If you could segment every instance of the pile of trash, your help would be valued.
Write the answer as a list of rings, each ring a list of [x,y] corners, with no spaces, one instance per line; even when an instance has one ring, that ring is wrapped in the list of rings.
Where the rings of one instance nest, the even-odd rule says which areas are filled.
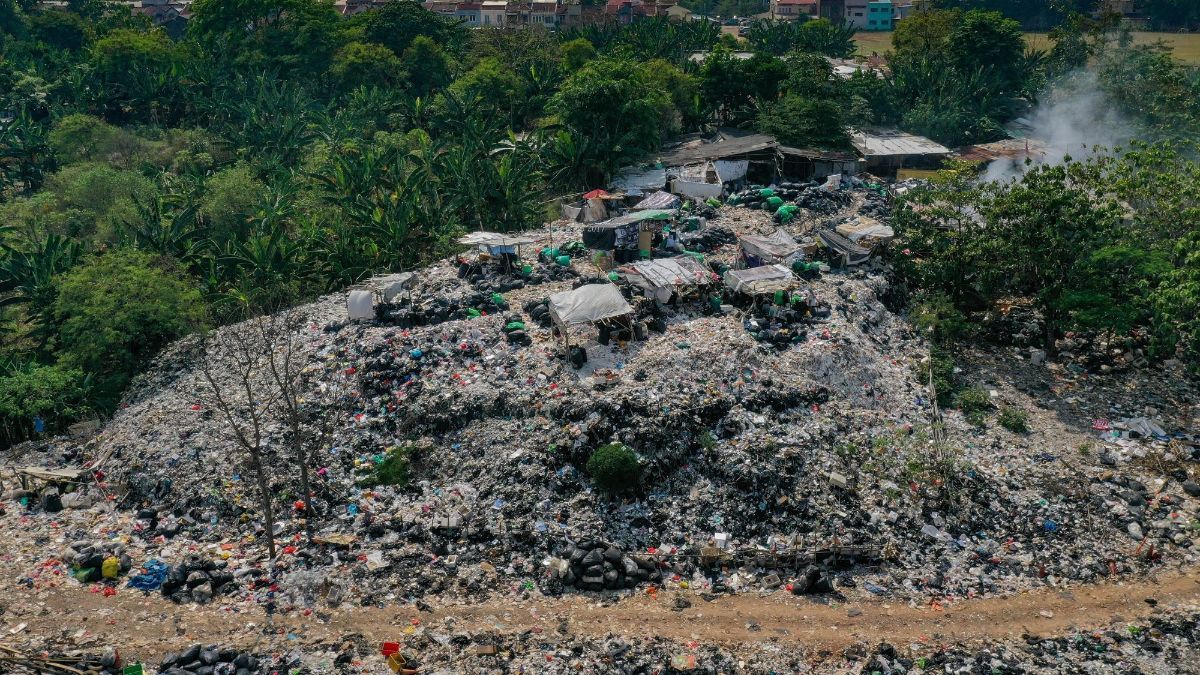
[[[180,652],[166,654],[161,661],[158,675],[254,675],[259,673],[268,672],[269,668],[260,658],[249,652],[243,652],[236,649],[214,645],[206,645],[195,644]]]
[[[82,540],[71,543],[69,549],[62,554],[62,558],[70,563],[73,576],[82,583],[91,583],[103,580],[115,580],[129,572],[133,564],[130,556],[126,554],[125,546],[118,542],[95,542]]]
[[[238,587],[234,573],[228,570],[228,562],[224,560],[212,560],[197,554],[191,554],[180,563],[168,567],[166,575],[160,586],[162,595],[177,603],[193,602],[203,604],[213,601],[214,597],[228,593]],[[251,577],[262,574],[262,569],[251,568],[245,572]]]
[[[302,435],[322,440],[309,465],[313,493],[302,495],[286,426],[277,414],[264,417],[262,452],[278,521],[270,533],[260,511],[252,467],[211,400],[194,338],[172,345],[132,387],[127,401],[97,437],[26,445],[6,452],[0,466],[46,465],[102,468],[114,500],[98,500],[90,484],[55,496],[94,504],[63,516],[45,506],[50,489],[29,491],[25,504],[9,503],[31,541],[68,520],[103,515],[110,538],[137,541],[141,560],[161,561],[135,589],[154,585],[175,602],[256,603],[286,611],[323,605],[472,601],[494,595],[513,596],[691,590],[701,593],[866,593],[904,603],[1003,594],[1196,562],[1196,466],[1175,422],[1116,415],[1108,428],[1075,427],[1049,413],[1035,414],[1030,434],[970,425],[957,410],[934,412],[927,381],[917,374],[930,351],[920,335],[884,305],[893,288],[882,265],[815,273],[794,280],[806,309],[772,301],[755,309],[634,299],[633,324],[646,326],[637,340],[613,340],[594,325],[572,327],[573,367],[550,323],[545,298],[588,281],[575,275],[489,292],[479,291],[447,261],[418,272],[420,285],[381,307],[379,320],[350,322],[341,293],[302,307],[297,358],[304,362],[302,398],[312,411]],[[633,669],[674,659],[666,644],[641,648],[560,639],[544,651],[535,635],[515,638],[532,662],[554,654],[555,665],[610,648]],[[706,228],[709,266],[736,264],[729,236],[776,231],[768,211],[721,206]],[[588,474],[588,459],[596,448],[617,441],[636,451],[639,480],[617,495],[607,492]],[[831,222],[845,223],[882,197],[848,179],[849,190],[793,185],[794,199],[828,199]],[[423,661],[453,669],[443,645],[414,644]],[[700,651],[699,661],[712,669],[733,668],[738,658]],[[1200,399],[1186,382],[1175,397],[1185,406]],[[216,371],[219,387],[238,384],[236,372]],[[272,534],[281,553],[266,561],[264,539]],[[366,480],[386,465],[396,468],[390,480]],[[31,569],[43,562],[31,551],[18,560]],[[269,387],[270,374],[257,373],[254,387]]]

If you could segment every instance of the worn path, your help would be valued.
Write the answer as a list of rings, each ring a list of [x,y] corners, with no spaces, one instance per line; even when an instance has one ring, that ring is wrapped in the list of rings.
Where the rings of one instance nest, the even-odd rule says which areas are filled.
[[[10,611],[3,614],[5,640],[28,638],[6,633],[23,622],[29,633],[51,639],[64,638],[81,646],[122,645],[125,654],[152,661],[165,652],[188,643],[211,642],[270,650],[290,645],[338,644],[346,634],[361,633],[372,643],[395,639],[415,623],[443,631],[443,618],[454,617],[454,630],[516,632],[530,630],[598,637],[611,633],[631,638],[657,636],[672,640],[729,646],[760,642],[794,645],[811,655],[833,654],[858,641],[957,643],[1013,640],[1026,633],[1049,636],[1139,619],[1161,610],[1200,606],[1200,569],[1165,572],[1155,578],[1058,590],[1044,589],[1009,597],[965,600],[946,606],[931,605],[915,607],[880,599],[826,604],[780,592],[765,596],[743,594],[707,602],[695,594],[662,593],[638,596],[613,603],[602,603],[581,597],[521,601],[497,598],[480,604],[435,606],[433,614],[406,605],[387,608],[353,607],[276,617],[270,629],[259,606],[176,606],[153,594],[148,596],[125,589],[109,598],[69,583],[35,593],[10,585],[4,592]],[[685,597],[692,605],[675,611],[677,597]]]

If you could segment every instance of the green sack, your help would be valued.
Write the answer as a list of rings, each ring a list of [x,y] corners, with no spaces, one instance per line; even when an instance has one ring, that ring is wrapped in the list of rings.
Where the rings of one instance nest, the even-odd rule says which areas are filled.
[[[769,196],[764,203],[764,209],[772,211],[779,208],[784,205],[784,200],[782,198],[775,196]]]
[[[770,188],[763,188],[758,191],[760,197],[767,198],[775,196],[775,191]]]
[[[472,318],[476,318],[481,316],[481,312],[477,309],[473,308],[468,308],[467,311],[468,316]]]
[[[556,263],[561,266],[569,266],[571,262],[570,256],[566,255],[560,255],[555,258]]]
[[[497,305],[500,305],[504,303],[504,297],[499,293],[493,293],[491,297],[492,302]]]
[[[718,208],[722,204],[719,200],[715,198],[709,198],[706,202],[707,205],[714,208]],[[735,198],[731,198],[731,200]]]
[[[524,330],[526,326],[524,322],[518,321],[513,321],[505,325],[504,330],[506,332],[511,332],[517,330]]]

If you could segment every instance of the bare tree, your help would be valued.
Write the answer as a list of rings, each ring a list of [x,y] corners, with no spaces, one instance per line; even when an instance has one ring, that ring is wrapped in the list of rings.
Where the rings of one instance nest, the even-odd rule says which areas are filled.
[[[260,341],[261,329],[257,326],[270,318],[259,317],[242,324],[230,326],[204,337],[201,344],[200,365],[205,380],[209,387],[211,407],[216,409],[224,419],[227,433],[246,455],[256,483],[266,531],[268,553],[272,561],[276,558],[274,527],[274,509],[267,466],[264,460],[268,423],[278,399],[278,390],[261,375],[269,366],[269,352]]]
[[[277,402],[279,415],[283,424],[292,459],[299,471],[306,536],[311,543],[313,536],[312,522],[315,512],[312,506],[313,492],[309,473],[317,452],[326,446],[332,436],[334,406],[321,407],[305,398],[305,369],[308,359],[303,350],[301,339],[305,321],[301,314],[293,310],[286,310],[254,323],[266,352],[266,366]]]

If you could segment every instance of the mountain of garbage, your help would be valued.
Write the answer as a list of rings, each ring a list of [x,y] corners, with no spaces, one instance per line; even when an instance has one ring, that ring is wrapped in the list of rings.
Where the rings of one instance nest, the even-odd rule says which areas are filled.
[[[789,193],[798,208],[784,213],[761,208],[762,194],[742,194],[735,205],[700,205],[703,226],[680,237],[680,249],[705,251],[695,285],[720,285],[745,257],[791,240],[802,254],[780,265],[793,288],[756,297],[728,291],[687,297],[684,279],[668,303],[652,296],[657,257],[614,268],[576,244],[590,224],[571,223],[525,236],[545,247],[534,255],[496,239],[503,266],[456,258],[364,288],[380,296],[369,317],[350,319],[346,292],[292,310],[294,359],[302,365],[304,436],[313,440],[310,495],[302,492],[286,422],[263,395],[246,409],[262,423],[264,470],[277,507],[273,533],[281,552],[269,565],[253,463],[234,435],[246,420],[228,420],[212,390],[270,389],[271,372],[241,372],[204,345],[219,337],[261,353],[282,348],[245,323],[175,343],[132,386],[126,402],[96,436],[28,444],[6,452],[4,465],[76,472],[71,489],[9,487],[6,497],[34,516],[76,511],[107,515],[102,534],[95,524],[64,528],[60,565],[86,583],[112,579],[183,602],[257,602],[279,611],[321,605],[467,601],[492,596],[687,589],[711,595],[749,591],[881,596],[913,601],[1000,594],[1195,562],[1198,495],[1187,468],[1198,459],[1194,438],[1151,418],[1078,431],[1046,411],[1034,410],[1033,433],[976,427],[956,411],[938,410],[922,371],[929,345],[891,306],[896,293],[887,266],[859,234],[884,232],[883,192],[852,178],[823,197],[800,185]],[[628,320],[562,325],[563,294],[601,284],[614,285],[629,304]],[[588,470],[595,450],[615,443],[634,452],[638,481],[619,490],[605,489]],[[838,260],[802,259],[816,241]],[[29,568],[44,564],[45,550],[24,551]],[[381,468],[394,462],[404,477],[381,481]],[[1087,462],[1075,449],[1088,438],[1097,449]],[[128,541],[116,549],[104,537]],[[1145,461],[1149,447],[1160,465]]]

